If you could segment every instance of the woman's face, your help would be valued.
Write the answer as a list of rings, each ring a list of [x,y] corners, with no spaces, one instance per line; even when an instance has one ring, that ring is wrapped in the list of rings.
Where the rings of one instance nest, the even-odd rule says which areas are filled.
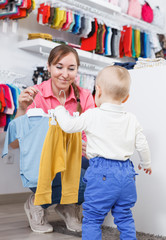
[[[59,62],[54,65],[52,63],[49,67],[48,65],[48,71],[50,72],[52,80],[52,86],[54,95],[55,94],[61,90],[64,90],[66,93],[69,89],[70,85],[74,82],[77,72],[77,67],[78,69],[76,58],[74,54],[73,53],[69,53],[69,54],[63,57]]]

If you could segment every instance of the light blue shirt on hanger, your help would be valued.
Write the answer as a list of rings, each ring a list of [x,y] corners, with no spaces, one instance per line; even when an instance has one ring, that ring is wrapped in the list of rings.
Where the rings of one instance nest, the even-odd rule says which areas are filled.
[[[39,169],[41,152],[42,152],[43,145],[49,126],[49,118],[45,117],[38,116],[32,117],[28,117],[26,113],[25,115],[19,117],[15,119],[10,122],[7,130],[2,156],[3,158],[7,153],[8,155],[8,145],[15,140],[18,139],[19,143],[20,151],[20,173],[22,181],[24,187],[29,187],[27,188],[35,187],[37,186]]]

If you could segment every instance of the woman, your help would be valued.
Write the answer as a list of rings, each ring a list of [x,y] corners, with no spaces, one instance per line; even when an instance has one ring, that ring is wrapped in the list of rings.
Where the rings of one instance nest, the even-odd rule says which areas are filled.
[[[50,74],[51,78],[47,81],[42,82],[41,84],[29,87],[20,93],[19,100],[19,106],[16,117],[18,117],[25,114],[28,109],[36,107],[41,108],[47,113],[49,109],[53,109],[62,103],[71,114],[76,111],[83,112],[90,108],[94,108],[94,103],[93,98],[89,91],[79,87],[74,84],[80,62],[76,50],[66,45],[60,45],[52,49],[48,58],[48,70]],[[59,214],[65,222],[68,229],[72,231],[81,231],[81,223],[75,215],[76,208],[75,204],[65,205],[60,205],[61,193],[61,179],[60,174],[57,174],[52,184],[52,204],[58,204],[55,209]],[[46,218],[45,209],[50,205],[37,206],[33,205],[34,195],[33,193],[28,199],[24,205],[24,208],[28,218],[31,229],[35,232],[45,233],[53,231],[53,227],[49,224]],[[82,178],[85,172],[85,168],[88,166],[87,162],[88,160],[83,156],[82,161],[81,177],[79,189],[78,200],[78,204],[81,204],[83,202],[83,198],[85,187],[84,183],[82,182]],[[86,148],[86,137],[83,133],[82,152],[85,156]],[[16,141],[10,144],[14,148],[18,147],[18,143]],[[36,188],[31,189],[35,194]],[[61,90],[62,94],[59,94]]]

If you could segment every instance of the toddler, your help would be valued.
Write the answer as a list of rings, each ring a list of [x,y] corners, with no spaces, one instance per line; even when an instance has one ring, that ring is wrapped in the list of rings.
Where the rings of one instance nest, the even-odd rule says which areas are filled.
[[[63,106],[58,106],[55,110],[56,119],[61,127],[65,132],[72,133],[81,131],[85,131],[87,138],[87,148],[86,152],[90,165],[85,174],[84,179],[86,183],[86,188],[84,196],[83,211],[82,240],[98,240],[102,239],[101,226],[106,216],[110,210],[114,218],[114,222],[117,226],[120,233],[120,239],[127,240],[136,240],[136,233],[134,221],[131,210],[131,208],[135,205],[137,197],[135,179],[135,169],[130,159],[136,148],[140,157],[139,169],[143,168],[147,174],[152,174],[151,165],[150,152],[146,138],[143,133],[142,128],[136,118],[133,114],[125,111],[122,103],[126,100],[129,94],[131,80],[129,72],[125,68],[118,66],[109,66],[100,71],[96,79],[96,89],[95,100],[97,107],[93,109],[89,109],[78,117],[71,116]]]

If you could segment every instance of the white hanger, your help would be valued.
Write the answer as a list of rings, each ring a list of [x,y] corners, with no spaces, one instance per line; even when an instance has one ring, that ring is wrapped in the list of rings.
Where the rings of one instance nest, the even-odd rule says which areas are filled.
[[[42,108],[36,108],[36,103],[34,99],[32,98],[35,105],[35,107],[28,110],[27,113],[26,113],[28,117],[41,116],[46,117],[50,117],[50,115],[45,113]],[[38,91],[42,96],[42,94],[38,89]]]
[[[59,92],[59,96],[60,96],[62,92],[64,96],[64,101],[62,105],[64,106],[66,101],[66,95],[64,90],[60,90]]]
[[[55,119],[54,113],[54,109],[48,110],[48,114],[45,113],[42,108],[38,108],[34,107],[36,108],[29,109],[26,114],[27,114],[28,117],[40,116],[45,117],[49,117],[49,118],[51,117],[52,118],[50,123],[52,124],[50,125],[56,125],[57,123]],[[35,102],[34,99],[33,101]]]
[[[50,117],[50,115],[45,113],[43,110],[44,109],[38,108],[34,107],[36,108],[29,109],[26,114],[27,114],[28,117],[41,116],[46,117]]]
[[[34,99],[33,100],[33,101],[35,105],[35,107],[28,110],[26,114],[27,114],[28,117],[33,117],[37,116],[48,117],[50,118],[51,116],[52,119],[50,123],[52,124],[50,125],[56,125],[57,123],[55,119],[54,113],[54,109],[52,109],[48,110],[48,114],[45,113],[42,108],[36,108],[36,103]],[[42,95],[42,92],[41,94],[40,90],[37,91]]]
[[[32,101],[35,103],[35,107],[28,110],[26,114],[27,114],[28,117],[42,116],[43,117],[50,117],[50,115],[45,113],[42,108],[36,108],[36,104],[34,100]]]

